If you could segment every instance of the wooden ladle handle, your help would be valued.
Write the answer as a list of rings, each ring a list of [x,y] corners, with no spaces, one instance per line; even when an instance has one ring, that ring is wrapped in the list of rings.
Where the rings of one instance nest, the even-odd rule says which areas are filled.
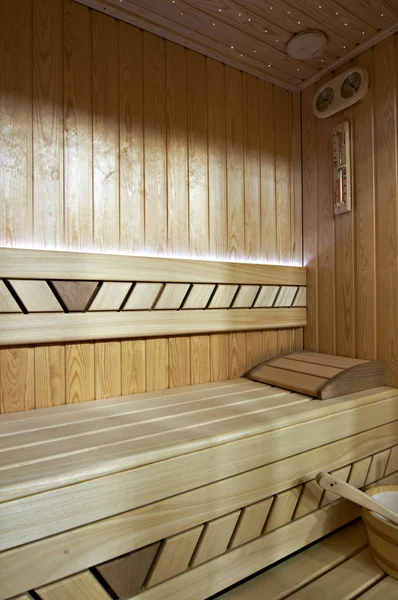
[[[369,496],[346,482],[328,473],[321,472],[317,475],[316,480],[319,486],[325,490],[330,491],[337,495],[347,499],[390,520],[395,524],[398,525],[398,514],[392,511]]]

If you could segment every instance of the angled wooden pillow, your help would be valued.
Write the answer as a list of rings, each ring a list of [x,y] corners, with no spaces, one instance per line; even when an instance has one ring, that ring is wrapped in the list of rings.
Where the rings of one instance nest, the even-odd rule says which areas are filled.
[[[295,391],[321,399],[327,399],[356,392],[383,386],[385,382],[385,362],[380,360],[376,361],[363,360],[304,351],[292,353],[275,357],[253,368],[247,375],[250,379]]]

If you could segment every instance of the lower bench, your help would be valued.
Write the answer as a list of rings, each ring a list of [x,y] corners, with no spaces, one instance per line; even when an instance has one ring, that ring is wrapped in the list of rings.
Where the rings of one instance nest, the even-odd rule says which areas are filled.
[[[398,454],[397,389],[383,387],[322,402],[261,383],[241,379],[210,384],[1,416],[0,421],[0,600],[23,594],[20,599],[64,600],[134,598],[138,600],[204,600],[358,518],[357,507],[321,491],[313,479],[320,470],[333,472],[360,488],[377,481],[397,482]]]
[[[398,581],[384,574],[373,560],[368,548],[365,528],[362,521],[358,521],[304,550],[235,588],[218,596],[219,600],[263,600],[266,592],[266,600],[319,600],[320,598],[330,600],[348,600],[360,598],[362,600],[396,600],[398,596]]]

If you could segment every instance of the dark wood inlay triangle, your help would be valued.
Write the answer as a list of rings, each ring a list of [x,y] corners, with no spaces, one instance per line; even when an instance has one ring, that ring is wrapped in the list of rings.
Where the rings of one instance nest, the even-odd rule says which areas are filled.
[[[92,298],[99,284],[99,281],[83,281],[61,280],[55,280],[51,282],[66,309],[71,312],[83,312],[87,309]]]

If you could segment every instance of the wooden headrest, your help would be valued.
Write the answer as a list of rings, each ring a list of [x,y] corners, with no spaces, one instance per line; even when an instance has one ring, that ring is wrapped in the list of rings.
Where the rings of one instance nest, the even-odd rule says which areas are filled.
[[[375,361],[363,360],[303,351],[305,352],[295,352],[273,358],[253,368],[248,374],[251,379],[288,389],[321,399],[327,399],[356,392],[383,386],[385,382],[385,361]]]

